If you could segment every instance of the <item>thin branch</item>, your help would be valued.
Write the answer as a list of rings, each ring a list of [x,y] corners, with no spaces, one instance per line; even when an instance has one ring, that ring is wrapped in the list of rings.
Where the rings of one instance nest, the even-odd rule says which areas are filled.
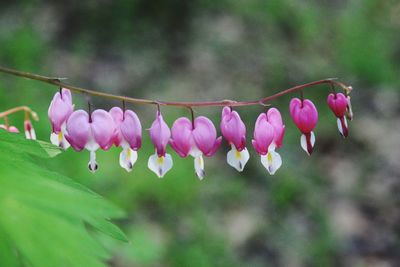
[[[37,120],[39,119],[37,113],[32,110],[27,106],[17,106],[19,107],[15,107],[0,113],[0,118],[2,118],[6,119],[7,117],[8,116],[12,114],[20,111],[24,111],[27,117],[29,115],[33,118],[31,119]]]
[[[284,95],[288,94],[318,85],[327,84],[336,85],[346,91],[351,87],[349,87],[333,78],[323,79],[300,85],[295,86],[258,100],[250,101],[243,101],[225,100],[215,101],[193,102],[178,102],[162,101],[129,97],[110,94],[74,86],[63,83],[60,78],[48,77],[36,74],[16,70],[0,66],[0,72],[43,82],[71,90],[71,91],[104,98],[123,101],[136,104],[144,104],[168,106],[183,107],[199,107],[222,106],[243,106],[262,105]]]

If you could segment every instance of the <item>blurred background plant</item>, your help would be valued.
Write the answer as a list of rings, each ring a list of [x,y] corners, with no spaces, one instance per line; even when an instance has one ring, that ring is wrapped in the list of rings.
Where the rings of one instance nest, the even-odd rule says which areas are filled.
[[[225,163],[226,143],[213,158],[206,159],[206,179],[200,183],[193,172],[192,160],[179,158],[174,152],[174,167],[161,181],[147,169],[147,157],[154,152],[146,133],[133,173],[126,173],[118,164],[119,149],[98,153],[99,171],[94,175],[87,171],[88,153],[69,150],[46,162],[46,167],[73,178],[111,201],[126,212],[126,218],[116,223],[127,233],[130,243],[118,242],[101,235],[102,244],[113,253],[109,266],[200,266],[400,266],[399,241],[400,226],[399,197],[400,124],[399,115],[400,3],[394,0],[300,1],[225,0],[219,1],[199,0],[103,1],[17,1],[0,3],[0,65],[50,76],[68,77],[68,83],[115,94],[164,100],[257,99],[293,85],[332,76],[353,85],[352,99],[355,118],[350,125],[350,137],[345,140],[340,138],[336,128],[336,119],[326,105],[327,88],[306,91],[304,95],[316,103],[321,118],[315,131],[317,139],[314,154],[309,159],[299,146],[299,133],[288,115],[289,96],[270,103],[282,110],[286,126],[284,145],[280,151],[284,162],[275,176],[268,176],[252,148],[250,160],[243,173],[238,173]],[[42,118],[36,125],[38,139],[49,140],[50,125],[46,118],[47,108],[56,88],[38,82],[0,75],[0,110],[22,104],[31,106]],[[248,142],[252,134],[254,122],[263,107],[237,108],[248,127]],[[149,127],[155,115],[154,107],[129,105],[138,113],[145,129]],[[179,116],[189,116],[187,109],[163,108],[163,114],[169,125]],[[208,116],[219,126],[221,108],[197,108],[195,114]],[[91,100],[97,108],[108,109],[121,103],[95,98]],[[85,96],[74,94],[76,108],[86,108]],[[24,120],[16,115],[10,118],[14,126]],[[64,243],[42,245],[55,246],[62,251]]]

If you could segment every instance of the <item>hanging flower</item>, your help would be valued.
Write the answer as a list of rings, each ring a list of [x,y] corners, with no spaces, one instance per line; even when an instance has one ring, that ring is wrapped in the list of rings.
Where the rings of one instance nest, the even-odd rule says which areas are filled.
[[[180,118],[175,121],[172,127],[172,137],[170,141],[171,146],[182,158],[191,155],[194,159],[194,164],[195,172],[201,181],[205,176],[203,155],[210,157],[215,154],[221,143],[222,137],[217,137],[216,129],[211,120],[203,116],[199,116],[192,122],[186,118]]]
[[[129,172],[131,171],[137,159],[137,151],[141,146],[142,129],[141,124],[138,117],[134,111],[128,110],[123,111],[120,107],[113,107],[109,112],[113,118],[115,123],[116,129],[114,140],[114,146],[121,146],[123,150],[120,154],[120,165]]]
[[[315,136],[313,131],[318,121],[318,114],[317,110],[315,106],[311,101],[307,99],[301,100],[297,98],[293,98],[290,103],[290,114],[294,122],[298,128],[302,133],[301,140],[300,138],[301,143],[301,147],[310,155],[312,154],[315,143]]]
[[[26,139],[36,140],[36,134],[30,119],[28,118],[27,117],[24,121],[24,128]]]
[[[230,107],[224,107],[222,111],[222,118],[220,126],[222,134],[231,146],[231,150],[227,154],[227,161],[229,165],[233,167],[240,172],[243,170],[245,165],[249,159],[249,153],[246,147],[246,129],[245,125],[236,111],[232,111]]]
[[[115,133],[115,126],[114,121],[110,114],[104,110],[100,109],[95,111],[89,115],[85,110],[78,110],[72,113],[68,119],[66,125],[66,132],[65,137],[67,140],[76,151],[80,151],[85,148],[90,152],[90,160],[88,166],[90,171],[94,172],[97,170],[98,166],[96,162],[96,150],[100,148],[107,151],[113,144]]]
[[[66,124],[67,120],[72,113],[75,106],[72,103],[72,98],[71,93],[68,89],[62,88],[60,92],[58,92],[54,95],[53,99],[50,104],[48,111],[48,116],[50,121],[52,125],[52,131],[50,139],[53,144],[62,148],[67,149],[70,145],[65,138],[66,128]]]
[[[270,108],[267,113],[261,113],[257,119],[255,126],[254,134],[253,145],[257,152],[261,157],[261,161],[263,165],[272,176],[276,171],[280,168],[282,164],[282,160],[280,155],[274,149],[281,147],[284,134],[284,127],[281,116],[280,112],[275,108]]]
[[[161,178],[171,169],[173,165],[173,161],[171,155],[166,152],[166,148],[168,144],[171,134],[171,132],[168,126],[163,119],[161,113],[158,111],[156,115],[156,118],[152,124],[151,128],[149,129],[150,133],[150,138],[155,148],[155,154],[149,157],[148,164],[148,168],[158,175],[158,177]]]
[[[348,126],[346,118],[346,113],[348,106],[348,102],[346,97],[344,94],[340,93],[334,94],[332,93],[328,95],[327,102],[330,108],[333,112],[337,118],[337,125],[340,133],[343,137],[347,137],[348,135]]]

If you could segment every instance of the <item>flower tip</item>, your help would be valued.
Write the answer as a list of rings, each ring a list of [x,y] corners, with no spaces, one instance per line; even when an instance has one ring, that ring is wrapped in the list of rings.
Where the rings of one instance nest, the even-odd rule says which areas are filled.
[[[227,154],[227,163],[232,167],[236,169],[237,171],[242,172],[246,164],[249,159],[249,153],[247,149],[245,147],[244,149],[240,151],[235,148],[233,144],[232,147],[232,148]]]
[[[165,154],[165,156],[158,156],[156,151],[156,153],[149,157],[148,164],[148,168],[156,174],[159,178],[163,178],[166,173],[172,168],[173,164],[172,158],[170,154]]]
[[[88,165],[88,169],[93,173],[95,173],[97,171],[98,167],[97,163],[95,162],[89,162]]]
[[[32,124],[30,120],[25,120],[24,123],[24,127],[26,139],[35,140],[36,140],[36,134]]]
[[[39,121],[39,117],[36,112],[32,111],[31,112],[31,116],[35,121]]]
[[[205,174],[205,170],[200,170],[196,172],[197,175],[199,180],[202,181],[204,178]]]
[[[315,143],[315,136],[313,132],[309,132],[311,133],[302,134],[301,137],[300,142],[301,140],[301,146],[306,153],[307,153],[310,157],[313,152],[314,147]]]
[[[274,175],[279,168],[280,168],[282,164],[282,160],[280,154],[274,151],[269,151],[266,155],[262,155],[261,158],[261,162],[270,175]]]
[[[138,157],[137,152],[133,150],[128,147],[125,147],[120,154],[120,166],[126,170],[127,172],[131,172],[135,163],[136,162]]]
[[[199,180],[203,180],[203,179],[205,175],[204,165],[204,161],[202,155],[201,155],[194,157],[194,161],[195,171],[199,179]]]
[[[346,117],[342,117],[337,119],[337,124],[340,135],[344,138],[346,138],[347,137],[349,132]]]

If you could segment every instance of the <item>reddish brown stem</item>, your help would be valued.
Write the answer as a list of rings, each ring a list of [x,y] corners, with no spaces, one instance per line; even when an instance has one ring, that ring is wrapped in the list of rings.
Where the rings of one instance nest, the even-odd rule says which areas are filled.
[[[191,102],[178,102],[162,101],[136,98],[121,96],[95,91],[66,84],[61,82],[61,78],[54,78],[20,71],[0,66],[0,72],[1,72],[17,76],[40,81],[50,84],[69,89],[72,91],[94,96],[117,100],[138,104],[145,104],[181,107],[199,107],[222,106],[230,106],[232,107],[258,105],[262,105],[275,99],[291,93],[318,85],[325,84],[335,85],[341,88],[347,92],[351,88],[344,84],[331,78],[319,80],[300,85],[295,86],[258,100],[248,101],[223,100],[217,101]]]
[[[29,114],[34,120],[38,120],[38,115],[28,107],[26,106],[17,106],[19,107],[15,107],[0,113],[0,118],[2,118],[6,119],[7,117],[7,116],[20,111],[24,111],[25,113],[25,119],[29,118]]]

